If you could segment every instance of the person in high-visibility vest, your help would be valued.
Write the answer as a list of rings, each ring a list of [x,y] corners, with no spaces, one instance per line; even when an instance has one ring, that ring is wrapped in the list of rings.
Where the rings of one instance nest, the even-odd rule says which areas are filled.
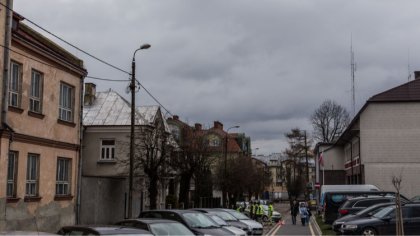
[[[269,206],[268,207],[268,212],[270,226],[273,222],[272,221],[273,210],[274,211],[272,203],[270,202]]]
[[[260,202],[259,202],[257,206],[256,215],[256,220],[259,222],[261,222],[263,214],[263,208]]]

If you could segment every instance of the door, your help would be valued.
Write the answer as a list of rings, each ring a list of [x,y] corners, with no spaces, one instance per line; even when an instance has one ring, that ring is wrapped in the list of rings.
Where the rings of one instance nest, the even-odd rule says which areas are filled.
[[[405,234],[408,235],[416,235],[420,234],[420,206],[412,206],[411,205],[409,215],[403,219],[405,224],[404,227]]]

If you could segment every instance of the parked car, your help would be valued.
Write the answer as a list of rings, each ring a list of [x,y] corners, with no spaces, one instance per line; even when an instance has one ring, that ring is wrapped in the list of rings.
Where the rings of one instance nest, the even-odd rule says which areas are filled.
[[[321,215],[324,209],[325,201],[325,197],[326,193],[331,192],[353,192],[357,191],[360,192],[364,192],[379,191],[379,188],[374,185],[366,184],[362,185],[323,185],[321,186],[320,195],[320,199],[318,209],[318,214],[320,214]]]
[[[251,231],[248,231],[248,234],[257,235],[262,235],[263,233],[263,228],[262,224],[253,220],[249,218],[245,215],[244,214],[231,209],[218,208],[220,209],[226,212],[227,212],[233,216],[241,222],[247,224],[251,229]]]
[[[241,222],[236,218],[230,214],[223,210],[211,208],[195,208],[191,210],[193,210],[198,211],[204,213],[209,213],[214,214],[218,216],[228,223],[228,225],[234,226],[247,232],[252,230],[251,229],[247,224]]]
[[[40,235],[44,236],[49,235],[57,235],[59,234],[54,234],[45,232],[35,231],[0,231],[0,235],[17,235],[21,236],[26,235],[38,236]]]
[[[396,203],[390,202],[386,203],[382,203],[373,205],[355,213],[351,213],[338,219],[333,222],[332,227],[335,232],[339,233],[342,224],[348,221],[359,219],[359,218],[370,217],[382,209],[386,207],[394,205]]]
[[[62,235],[143,235],[152,236],[154,235],[150,232],[145,230],[119,226],[87,226],[76,225],[72,226],[65,226],[60,229],[57,233],[57,234]]]
[[[349,199],[365,195],[365,196],[369,195],[370,196],[376,195],[381,196],[395,196],[395,192],[375,191],[362,192],[358,191],[351,191],[347,192],[339,191],[337,192],[326,192],[324,198],[324,204],[322,214],[323,221],[328,224],[330,224],[338,218],[338,210],[341,205]],[[408,201],[408,199],[401,195],[401,198]]]
[[[358,219],[346,222],[341,226],[340,232],[344,234],[359,235],[396,235],[396,219],[395,206],[389,206],[384,208],[375,214],[371,217]],[[404,230],[405,235],[417,235],[420,231],[420,203],[409,203],[402,206],[402,211]]]
[[[194,235],[194,233],[181,223],[176,221],[164,219],[154,219],[140,218],[138,219],[129,219],[117,222],[116,225],[131,227],[146,230],[150,232],[154,235],[165,235],[169,236],[174,235],[172,236],[187,235]]]
[[[240,236],[246,236],[247,234],[247,232],[239,228],[229,225],[228,224],[228,223],[221,218],[215,214],[213,213],[204,213],[208,216],[219,225],[224,228],[231,232],[233,234],[231,235]]]
[[[395,202],[395,198],[394,196],[390,196],[386,197],[378,196],[372,195],[374,196],[368,196],[358,197],[350,199],[345,202],[339,207],[338,212],[339,218],[345,216],[345,215],[355,213],[370,206],[380,203]]]
[[[419,195],[417,196],[416,196],[410,199],[410,201],[415,202],[420,202],[420,195]]]
[[[140,214],[138,218],[150,218],[165,219],[174,220],[183,224],[196,235],[229,235],[230,231],[227,230],[218,225],[212,220],[207,216],[200,212],[189,210],[151,210],[149,211],[145,211]]]

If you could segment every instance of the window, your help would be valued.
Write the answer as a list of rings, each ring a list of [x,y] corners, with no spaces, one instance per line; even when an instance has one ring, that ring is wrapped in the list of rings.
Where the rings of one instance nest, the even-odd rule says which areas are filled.
[[[115,158],[115,140],[101,140],[101,153],[100,160],[106,160],[104,161],[110,160],[114,160]]]
[[[72,122],[73,120],[73,92],[74,88],[66,84],[62,83],[60,85],[60,91],[59,112],[59,119],[65,121]]]
[[[11,198],[15,198],[16,197],[17,173],[17,152],[9,152],[8,161],[7,180],[7,197]]]
[[[56,181],[56,195],[70,195],[70,176],[71,164],[71,160],[67,158],[58,158],[57,162]]]
[[[39,72],[35,70],[32,70],[31,82],[30,95],[30,105],[29,110],[33,112],[40,113],[41,113],[42,109],[42,95],[43,77],[42,73]]]
[[[29,154],[28,157],[27,164],[26,191],[26,195],[30,197],[34,197],[38,196],[38,192],[39,162],[39,155],[35,154]]]
[[[22,67],[21,65],[17,63],[12,61],[10,65],[10,70],[9,91],[9,106],[16,107],[20,107],[21,93],[21,83]]]

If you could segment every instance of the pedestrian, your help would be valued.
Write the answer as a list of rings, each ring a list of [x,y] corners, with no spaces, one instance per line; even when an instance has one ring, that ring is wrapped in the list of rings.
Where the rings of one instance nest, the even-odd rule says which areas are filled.
[[[301,202],[299,205],[299,213],[301,220],[302,226],[305,226],[308,215],[307,207],[306,206],[304,202]]]
[[[291,210],[292,222],[295,226],[296,223],[296,217],[299,211],[299,206],[296,200],[297,199],[293,200],[291,207]]]
[[[250,211],[251,219],[255,220],[255,209],[256,211],[255,206],[255,202],[251,202],[250,207]]]
[[[261,202],[259,202],[257,206],[256,204],[257,211],[256,209],[256,221],[262,223],[263,209],[262,204],[261,206]]]
[[[311,210],[309,206],[310,205],[305,206],[307,207],[308,216],[307,219],[308,224],[310,220],[310,218],[312,215]]]

